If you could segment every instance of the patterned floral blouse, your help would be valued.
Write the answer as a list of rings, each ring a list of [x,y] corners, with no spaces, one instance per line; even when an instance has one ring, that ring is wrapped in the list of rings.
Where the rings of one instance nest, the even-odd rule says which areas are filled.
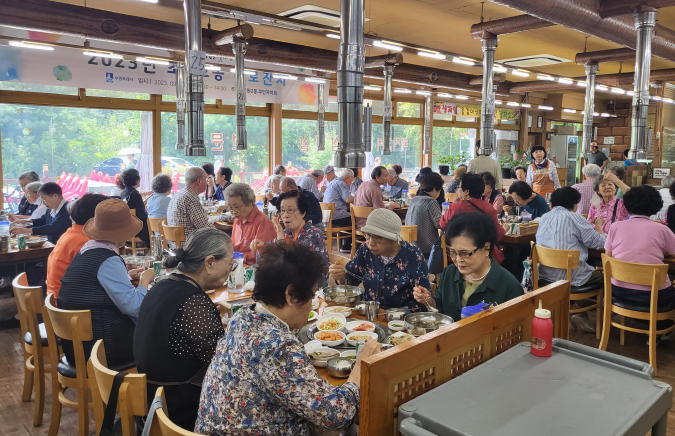
[[[385,258],[373,254],[368,248],[366,244],[362,244],[357,251],[353,260],[347,264],[346,270],[363,278],[365,291],[362,296],[364,301],[379,301],[381,309],[407,307],[413,312],[426,311],[425,306],[415,301],[413,294],[413,287],[418,285],[430,289],[428,268],[421,250],[407,242],[403,241],[399,253],[393,258]],[[346,274],[347,284],[358,285],[361,281]]]
[[[320,230],[311,223],[307,222],[300,231],[296,239],[298,243],[305,245],[317,252],[325,259],[326,267],[326,272],[324,273],[322,282],[319,287],[323,287],[327,286],[329,261],[329,255],[325,241],[325,237],[322,230]],[[286,241],[292,241],[293,237],[292,232],[288,229],[284,229],[284,232]]]
[[[196,433],[214,436],[272,435],[277,436],[310,436],[308,423],[312,423],[318,427],[335,430],[346,429],[358,415],[360,392],[359,387],[351,381],[336,387],[320,377],[304,350],[303,345],[284,322],[272,315],[255,312],[252,305],[239,310],[230,321],[225,335],[220,341],[203,383],[198,416],[195,428]]]
[[[595,220],[599,215],[604,219],[603,230],[605,234],[609,233],[609,230],[613,222],[612,218],[614,214],[615,204],[616,206],[616,214],[614,222],[627,220],[629,215],[627,210],[624,205],[623,200],[615,197],[608,203],[605,205],[603,200],[599,200],[600,207],[598,208],[595,201],[592,202],[589,211],[588,218],[588,222],[594,225]]]

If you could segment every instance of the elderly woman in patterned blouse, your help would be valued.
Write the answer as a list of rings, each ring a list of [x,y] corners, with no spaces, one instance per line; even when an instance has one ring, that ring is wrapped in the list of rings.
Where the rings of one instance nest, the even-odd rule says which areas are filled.
[[[631,188],[624,183],[612,172],[608,172],[607,174],[598,176],[594,183],[594,189],[597,195],[592,198],[588,216],[588,222],[593,225],[597,224],[601,225],[604,233],[607,234],[611,225],[615,222],[627,220],[629,214],[624,205],[623,200],[616,197],[617,189],[621,189],[625,193]]]
[[[346,282],[357,286],[362,280],[365,290],[362,296],[364,301],[378,301],[381,308],[401,308],[406,307],[412,312],[424,310],[424,306],[413,299],[413,287],[418,286],[429,287],[428,268],[421,250],[400,238],[401,221],[397,214],[383,207],[373,211],[368,217],[365,226],[361,229],[367,241],[359,247],[354,258],[344,268],[337,263],[330,266],[329,273],[340,285]]]
[[[272,220],[278,233],[276,241],[298,242],[309,247],[320,254],[325,260],[326,267],[328,267],[329,261],[328,251],[325,242],[325,237],[322,230],[320,230],[310,222],[306,222],[305,218],[310,205],[306,196],[298,191],[295,190],[282,193],[279,197],[279,212],[276,219]],[[266,244],[256,238],[251,244],[251,250],[260,252]],[[321,282],[321,287],[326,286],[328,275],[326,270]]]
[[[310,436],[310,425],[323,429],[340,430],[348,428],[358,415],[360,392],[360,360],[379,351],[380,344],[372,338],[368,340],[357,357],[354,370],[343,386],[333,386],[318,374],[300,341],[292,331],[305,325],[311,308],[313,298],[325,271],[324,257],[302,244],[274,243],[265,247],[257,270],[253,298],[257,303],[243,308],[236,312],[230,321],[225,335],[220,341],[203,383],[198,419],[195,428],[196,433],[214,436],[253,435]]]

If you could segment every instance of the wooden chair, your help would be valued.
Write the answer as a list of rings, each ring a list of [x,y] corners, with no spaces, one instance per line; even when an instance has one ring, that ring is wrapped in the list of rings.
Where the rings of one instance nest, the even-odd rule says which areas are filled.
[[[350,262],[349,258],[343,256],[330,253],[329,254],[329,261],[331,265],[333,265],[337,262],[339,264],[344,267]]]
[[[35,388],[35,398],[33,424],[36,428],[42,424],[45,398],[45,371],[43,347],[47,347],[48,343],[44,324],[39,323],[38,317],[44,304],[42,297],[42,286],[30,287],[27,282],[26,273],[22,273],[14,279],[12,284],[21,327],[21,336],[23,340],[24,372],[24,381],[22,401],[27,403],[31,399],[33,388]]]
[[[152,425],[150,433],[150,436],[199,436],[198,434],[185,430],[173,423],[167,415],[163,407],[157,408],[153,417],[153,421],[145,424],[148,425]],[[162,397],[162,403],[166,408],[166,400],[163,387],[159,387],[156,392],[156,397]]]
[[[256,204],[259,200],[260,201],[264,203],[265,195],[256,195],[255,198],[255,199]]]
[[[186,239],[184,230],[184,226],[168,226],[166,220],[161,223],[164,233],[166,242],[173,242],[179,248]]]
[[[412,243],[417,241],[417,230],[418,230],[416,225],[412,225],[414,226],[402,226],[401,232],[400,233],[403,240],[407,242]]]
[[[579,250],[564,250],[548,248],[533,244],[532,257],[532,269],[533,289],[548,285],[554,282],[539,278],[538,266],[541,265],[552,268],[566,270],[567,274],[566,279],[571,285],[572,277],[572,270],[579,268]],[[591,300],[596,303],[579,309],[570,309],[570,314],[586,312],[596,308],[596,338],[600,338],[602,322],[602,307],[603,289],[601,284],[588,285],[584,285],[578,286],[571,286],[570,301]]]
[[[135,256],[138,251],[142,251],[144,255],[146,251],[149,250],[149,247],[137,247],[138,244],[143,242],[138,236],[134,236],[125,244],[124,250],[126,253],[130,253]],[[136,209],[130,209],[131,215],[136,216]]]
[[[92,394],[96,423],[96,435],[100,432],[105,412],[110,395],[114,378],[118,371],[108,368],[104,345],[102,340],[98,340],[92,350],[88,365],[89,383]],[[145,416],[148,412],[146,374],[127,374],[120,386],[117,406],[121,419],[123,436],[136,436],[134,415],[139,416]]]
[[[458,194],[456,193],[445,193],[445,201],[449,203],[451,203],[457,198]]]
[[[657,330],[657,321],[675,319],[675,304],[663,310],[658,310],[658,301],[659,287],[664,284],[668,273],[668,264],[657,265],[632,263],[618,260],[602,254],[602,261],[605,278],[604,288],[605,292],[604,316],[606,321],[603,328],[599,349],[606,350],[609,338],[610,330],[612,326],[620,328],[620,344],[624,346],[625,330],[649,335],[649,364],[654,368],[654,376],[657,376],[656,343],[656,336],[669,333],[675,329],[675,324],[663,330]],[[611,279],[614,279],[638,285],[651,286],[651,298],[649,307],[641,307],[615,299],[612,295]],[[625,326],[625,317],[649,321],[649,330]],[[621,324],[611,321],[612,312],[621,316]]]
[[[148,228],[151,233],[155,232],[163,236],[163,245],[164,249],[168,249],[168,244],[164,233],[164,229],[161,223],[166,220],[163,218],[152,218],[148,217]]]
[[[356,218],[367,218],[374,209],[371,207],[356,206],[350,203],[351,223],[351,233],[352,243],[350,259],[354,258],[357,247],[356,248],[357,243],[365,243],[365,238],[360,230],[357,229],[356,222]]]
[[[332,218],[335,213],[335,203],[325,203],[321,202],[320,205],[322,210],[326,210],[330,211],[330,217],[325,227],[327,242],[328,251],[331,252],[332,250],[333,238],[336,238],[338,251],[340,247],[340,241],[344,239],[351,238],[351,226],[333,227],[332,222]]]
[[[52,410],[49,436],[57,436],[60,423],[62,405],[78,409],[79,436],[89,436],[89,414],[88,409],[93,406],[88,402],[89,389],[83,343],[93,339],[91,319],[91,314],[90,310],[70,311],[59,309],[55,306],[54,297],[52,293],[46,298],[42,313],[48,339],[51,368],[52,388]],[[66,340],[72,341],[76,366],[71,366],[65,358],[61,359],[58,350],[57,337]],[[67,399],[64,394],[67,389],[75,389],[77,393],[77,403]]]
[[[443,259],[444,264],[444,268],[446,268],[447,267],[449,263],[448,258],[448,248],[447,244],[446,239],[444,236],[441,240],[441,244],[442,250],[444,254]],[[439,230],[439,237],[442,233],[442,230]]]

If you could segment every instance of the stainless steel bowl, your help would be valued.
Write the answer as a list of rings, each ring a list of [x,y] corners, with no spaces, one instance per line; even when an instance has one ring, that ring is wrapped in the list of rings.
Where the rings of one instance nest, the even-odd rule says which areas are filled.
[[[405,327],[408,333],[416,337],[421,336],[425,334],[439,329],[454,322],[453,318],[439,313],[424,312],[420,313],[414,313],[406,316],[404,320],[405,322]]]
[[[355,304],[354,312],[362,316],[365,316],[365,304],[362,302]]]
[[[344,285],[339,285],[337,286],[331,286],[323,289],[324,294],[324,298],[327,303],[334,303],[338,305],[343,305],[352,306],[361,300],[361,296],[364,290],[356,286]]]
[[[400,320],[404,320],[404,319],[408,313],[409,312],[405,309],[397,308],[390,308],[385,311],[385,316],[388,322],[389,321]]]
[[[327,360],[327,369],[329,374],[335,377],[344,378],[349,377],[354,365],[355,360],[343,357],[335,357]],[[337,366],[341,364],[341,367]]]

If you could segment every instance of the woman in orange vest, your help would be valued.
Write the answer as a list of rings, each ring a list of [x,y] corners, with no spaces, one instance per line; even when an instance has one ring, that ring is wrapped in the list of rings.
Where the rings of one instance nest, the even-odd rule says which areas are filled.
[[[532,186],[533,191],[545,198],[547,193],[551,193],[555,190],[561,187],[559,180],[555,163],[548,160],[546,150],[541,146],[534,146],[531,152],[532,164],[528,166],[526,182]]]

